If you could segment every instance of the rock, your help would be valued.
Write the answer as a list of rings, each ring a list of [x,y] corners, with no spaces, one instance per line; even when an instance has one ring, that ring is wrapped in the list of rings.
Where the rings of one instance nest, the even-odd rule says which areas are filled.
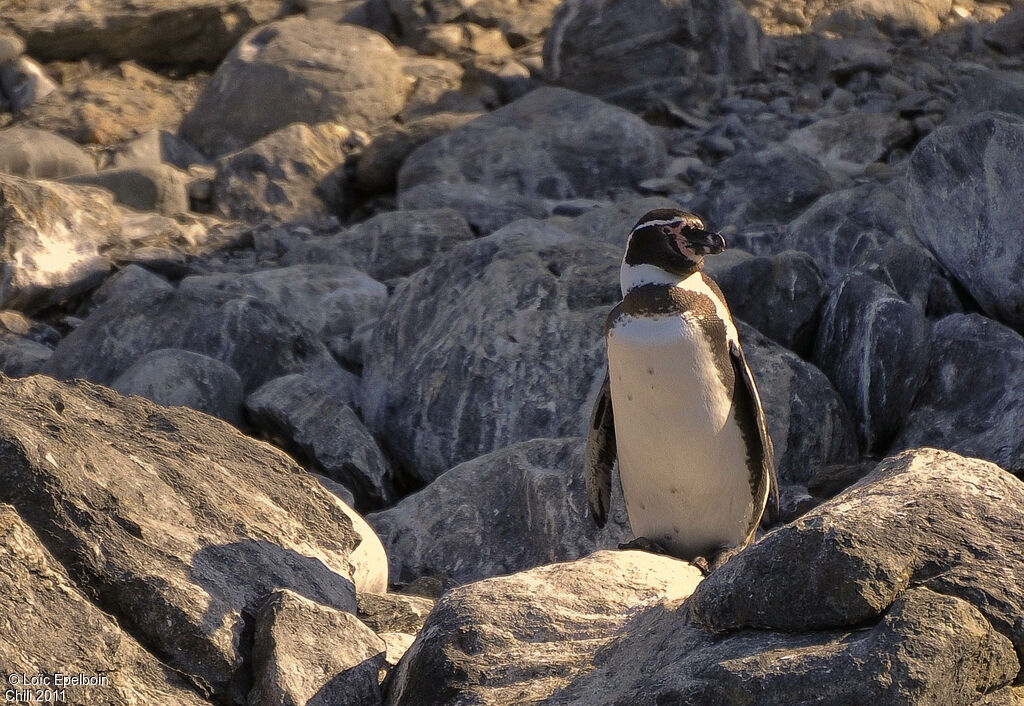
[[[476,118],[489,107],[494,107],[480,87],[466,82],[466,70],[458,63],[450,59],[412,54],[404,57],[403,72],[412,85],[406,105],[396,118],[401,124],[407,125],[429,116],[446,113],[471,115]]]
[[[356,500],[356,507],[362,511],[379,508],[389,503],[393,495],[391,469],[373,438],[353,411],[333,390],[310,377],[294,374],[271,380],[246,398],[246,409],[253,424],[277,438],[282,438],[288,448],[314,465],[315,469],[350,489]]]
[[[24,377],[39,373],[45,363],[51,356],[54,351],[51,347],[25,337],[3,332],[0,336],[0,371],[10,377]]]
[[[293,0],[293,4],[304,8],[307,17],[313,20],[321,20],[333,22],[359,25],[388,36],[397,35],[395,21],[388,7],[386,0]]]
[[[986,30],[984,34],[984,39],[987,44],[1007,54],[1012,54],[1024,51],[1024,9],[1018,6],[1013,8]]]
[[[274,304],[251,297],[175,290],[149,293],[130,300],[111,299],[91,313],[79,326],[61,341],[45,367],[46,374],[65,379],[80,377],[108,386],[143,355],[159,349],[172,348],[191,351],[212,357],[231,366],[240,375],[245,391],[251,391],[271,379],[294,372],[315,371],[317,375],[329,376],[338,368],[316,335],[281,312]]]
[[[1024,120],[1006,115],[989,113],[963,124],[941,127],[922,141],[911,155],[908,174],[908,212],[917,236],[929,247],[938,259],[970,293],[985,312],[1020,331],[1024,331],[1024,292],[1019,285],[1024,278],[1024,222],[1019,217],[1016,205],[1024,198],[1024,175],[1018,167],[1024,163]]]
[[[939,31],[945,18],[949,15],[952,8],[952,0],[900,0],[893,2],[880,2],[876,0],[851,0],[847,2],[827,3],[826,8],[815,16],[813,23],[815,30],[833,32],[843,35],[857,33],[865,27],[871,27],[891,36],[910,32],[923,36],[929,36]]]
[[[246,702],[252,706],[276,706],[282,704],[342,703],[354,706],[369,706],[382,703],[377,678],[378,670],[383,667],[386,648],[384,642],[352,614],[314,602],[291,590],[279,589],[271,593],[257,614],[253,651],[254,684]]]
[[[833,291],[823,313],[812,360],[831,380],[853,413],[861,446],[870,454],[883,454],[905,421],[924,378],[929,354],[930,324],[918,308],[906,302],[890,289],[865,275],[856,274],[848,277]]]
[[[139,297],[144,297],[155,293],[170,291],[175,288],[166,279],[138,265],[129,265],[114,273],[98,288],[91,295],[90,304],[95,307],[114,299],[119,299],[126,301]]]
[[[826,282],[819,267],[810,255],[795,251],[786,251],[775,256],[741,257],[731,262],[718,257],[705,259],[705,271],[716,280],[723,291],[732,314],[753,326],[772,340],[806,358],[811,352],[822,306],[827,295]]]
[[[72,60],[96,54],[115,60],[128,59],[168,64],[217,63],[247,29],[275,17],[279,3],[269,0],[189,0],[140,4],[126,0],[74,1],[69,3],[59,2],[28,6],[13,6],[5,12],[4,21],[25,39],[30,54],[39,58]]]
[[[773,706],[820,701],[831,703],[981,703],[977,699],[990,690],[1005,694],[1017,661],[1008,640],[994,629],[977,609],[964,600],[917,587],[898,597],[884,618],[871,624],[838,630],[796,634],[749,630],[723,636],[711,635],[686,620],[686,605],[657,606],[640,613],[621,631],[622,636],[600,654],[599,666],[545,703],[553,704],[626,703],[647,706],[664,703],[729,704],[757,703]],[[828,684],[827,698],[822,693],[822,684]]]
[[[513,53],[500,30],[485,28],[470,22],[458,23],[426,25],[416,36],[414,47],[421,54],[435,54],[464,59],[480,55],[491,57],[506,57]]]
[[[356,611],[355,591],[382,592],[386,586],[386,559],[379,541],[356,514],[282,453],[243,436],[228,424],[188,409],[160,407],[139,397],[126,397],[82,381],[69,385],[41,376],[18,380],[0,380],[0,434],[3,459],[0,465],[0,502],[10,503],[39,536],[44,536],[56,559],[71,569],[74,582],[87,586],[102,607],[172,668],[190,677],[206,693],[221,702],[242,701],[247,684],[244,668],[250,649],[242,638],[260,601],[274,588],[288,588],[316,602],[342,610]]]
[[[90,185],[103,188],[111,192],[119,203],[140,211],[155,211],[168,215],[187,212],[189,208],[188,186],[189,176],[184,172],[172,166],[158,164],[153,166],[103,170],[95,173],[66,177],[60,180],[65,183]]]
[[[453,208],[463,216],[476,234],[488,235],[517,220],[534,218],[543,219],[550,214],[545,203],[540,199],[521,196],[515,192],[468,183],[457,183],[435,182],[420,185],[401,191],[398,197],[398,206],[407,211]]]
[[[871,162],[882,162],[893,149],[907,143],[913,136],[913,130],[910,123],[895,114],[854,111],[832,118],[823,119],[791,133],[784,142],[816,160],[837,180],[860,175]]]
[[[3,31],[0,31],[0,65],[6,64],[15,60],[25,51],[25,43],[23,39],[15,34]]]
[[[363,394],[364,418],[391,457],[422,482],[428,482],[455,464],[525,439],[583,434],[604,365],[603,321],[618,298],[618,265],[621,253],[611,246],[579,240],[549,226],[523,221],[485,238],[459,245],[397,287],[364,355]]]
[[[345,265],[315,264],[300,264],[287,267],[264,270],[241,275],[230,273],[192,276],[183,279],[179,287],[182,294],[205,298],[228,297],[234,298],[249,297],[270,303],[298,325],[325,340],[337,336],[349,336],[361,324],[376,321],[382,313],[388,300],[387,287],[363,273]]]
[[[350,265],[381,281],[393,280],[410,275],[431,263],[435,258],[464,241],[472,240],[473,235],[466,220],[455,210],[449,208],[386,212],[377,215],[338,234],[303,241],[288,249],[281,261],[285,264],[312,263]]]
[[[815,200],[833,189],[833,181],[818,162],[785,145],[777,145],[758,151],[745,151],[723,161],[712,178],[705,183],[703,191],[707,196],[706,213],[713,227],[720,228],[730,225],[741,227],[751,224],[770,223],[788,223]]]
[[[204,156],[182,139],[165,130],[152,129],[118,146],[112,157],[112,167],[120,168],[151,167],[160,164],[167,164],[186,170],[194,164],[206,164]]]
[[[946,113],[947,123],[971,122],[987,111],[996,111],[1024,117],[1024,79],[1018,71],[978,70],[962,78],[958,83],[959,92],[955,101]]]
[[[480,0],[467,8],[467,18],[485,27],[499,27],[512,47],[518,47],[543,39],[552,22],[554,13],[559,4],[559,0]]]
[[[135,703],[172,703],[184,706],[200,706],[208,703],[197,695],[190,684],[163,664],[120,627],[116,621],[89,601],[28,525],[10,505],[0,504],[0,618],[5,627],[5,638],[0,644],[0,661],[8,675],[49,675],[52,682],[58,673],[69,677],[80,674],[99,677],[103,683],[70,686],[62,690],[77,703],[126,706]],[[5,679],[4,687],[9,701],[31,701],[37,690]]]
[[[772,249],[792,248],[810,253],[830,280],[836,283],[852,271],[864,272],[895,290],[901,297],[931,315],[942,315],[959,309],[960,305],[943,268],[917,238],[906,212],[905,197],[899,190],[867,184],[826,194],[789,224]]]
[[[1024,538],[1021,510],[1024,506],[1024,484],[992,463],[932,449],[916,449],[886,459],[860,483],[787,526],[771,533],[713,573],[689,600],[690,613],[698,624],[715,632],[751,628],[793,632],[858,626],[875,621],[904,592],[922,588],[967,602],[981,612],[990,627],[1009,638],[1019,655],[1024,653],[1024,628],[1019,619],[1024,609],[1024,583],[1018,580],[1024,567],[1018,547]],[[1008,684],[1020,666],[1014,665],[1008,676],[992,670]],[[784,559],[788,570],[764,573]],[[992,660],[1004,669],[1012,660]],[[999,684],[986,684],[983,692]]]
[[[176,349],[161,349],[146,354],[137,360],[109,386],[124,395],[140,395],[161,405],[189,407],[223,419],[237,425],[241,420],[240,412],[243,399],[241,379],[233,369],[224,363],[204,355]]]
[[[102,253],[120,234],[120,217],[109,194],[99,189],[29,181],[14,176],[0,175],[0,236],[3,248],[0,264],[3,274],[0,290],[0,307],[31,312],[59,302],[67,297],[86,291],[97,284],[111,266]]]
[[[356,182],[361,191],[368,193],[380,193],[395,190],[398,173],[403,162],[416,148],[440,135],[463,126],[481,115],[477,113],[455,113],[443,112],[423,117],[403,125],[396,125],[394,129],[386,131],[373,139],[359,157],[356,170]]]
[[[1024,476],[1024,440],[1018,430],[1024,425],[1024,341],[1018,333],[976,314],[956,314],[937,321],[932,328],[932,341],[926,376],[904,427],[893,444],[894,450],[925,445],[949,449],[961,454],[987,459],[1014,473]]]
[[[392,593],[357,593],[358,616],[363,623],[377,633],[398,633],[415,634],[420,631],[435,602],[429,598]]]
[[[248,33],[221,63],[198,102],[181,124],[181,135],[213,157],[239,149],[291,123],[339,122],[351,129],[368,130],[397,114],[404,105],[408,85],[401,69],[401,59],[389,42],[373,31],[352,25],[340,25],[294,17],[264,25]]]
[[[598,549],[613,547],[632,538],[616,480],[611,523],[599,531],[590,514],[584,481],[584,441],[577,439],[538,439],[519,443],[461,464],[441,475],[424,489],[408,497],[392,508],[366,516],[387,548],[392,582],[405,586],[422,577],[437,577],[445,588],[499,575],[509,574],[552,562],[578,559]]]
[[[42,67],[29,57],[21,57],[0,66],[0,84],[14,112],[20,113],[26,110],[36,103],[55,93],[58,89],[57,85],[49,78]]]
[[[249,146],[225,156],[217,161],[217,172],[213,185],[213,201],[218,212],[228,217],[249,221],[259,221],[269,218],[284,221],[308,218],[327,210],[321,185],[331,172],[343,164],[352,147],[356,135],[343,125],[324,123],[312,126],[296,123],[276,131]]]
[[[477,184],[492,190],[520,195],[535,199],[562,199],[605,196],[617,187],[629,187],[663,168],[666,157],[665,147],[648,125],[634,115],[590,97],[562,89],[543,87],[508,105],[430,141],[414,151],[404,163],[398,177],[400,202],[406,191],[418,185],[436,182]]]
[[[95,172],[96,168],[93,158],[76,144],[58,135],[28,127],[14,126],[0,131],[0,172],[30,179],[52,179],[79,174]]]
[[[563,228],[588,240],[595,240],[608,243],[617,247],[624,253],[628,236],[632,229],[647,212],[659,208],[679,208],[679,203],[664,197],[645,197],[619,201],[609,205],[593,209],[575,217],[570,222],[560,223]]]
[[[858,457],[854,424],[841,398],[827,378],[819,369],[772,341],[741,321],[738,327],[746,358],[753,373],[766,414],[770,433],[774,443],[776,464],[781,482],[805,484],[814,473],[826,466],[854,461]]]
[[[600,650],[611,644],[617,631],[625,627],[638,609],[686,598],[700,582],[701,574],[694,566],[666,557],[636,551],[618,552],[601,551],[579,561],[544,566],[509,576],[497,577],[453,589],[441,598],[416,640],[389,678],[387,701],[389,705],[440,703],[522,703],[543,701],[591,669]]]
[[[704,3],[683,3],[661,0],[594,2],[590,0],[569,0],[558,7],[544,44],[544,67],[549,81],[577,90],[598,95],[607,95],[629,85],[650,82],[654,77],[689,76],[700,70],[724,77],[743,79],[764,68],[766,47],[760,29],[751,16],[732,0],[714,0]]]
[[[181,80],[176,80],[145,69],[130,61],[111,67],[88,72],[83,75],[72,74],[63,81],[61,91],[35,103],[23,113],[22,122],[41,129],[60,133],[82,144],[117,145],[151,129],[176,130],[184,115],[196,100],[201,80],[194,76]]]

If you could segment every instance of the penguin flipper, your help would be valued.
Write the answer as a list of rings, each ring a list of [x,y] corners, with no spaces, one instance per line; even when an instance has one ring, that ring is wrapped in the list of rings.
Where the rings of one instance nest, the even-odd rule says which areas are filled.
[[[779,486],[774,455],[774,448],[768,428],[767,422],[754,379],[738,341],[732,340],[730,344],[730,354],[737,380],[742,382],[753,409],[754,423],[757,428],[761,449],[761,457],[756,480],[757,487],[761,488],[763,483],[767,483],[767,498],[765,514],[769,524],[774,523],[778,518],[780,513]]]
[[[596,401],[591,417],[585,457],[586,461],[585,478],[589,505],[596,524],[600,528],[606,524],[610,502],[612,469],[617,457],[613,412],[609,377],[607,373],[601,391]]]

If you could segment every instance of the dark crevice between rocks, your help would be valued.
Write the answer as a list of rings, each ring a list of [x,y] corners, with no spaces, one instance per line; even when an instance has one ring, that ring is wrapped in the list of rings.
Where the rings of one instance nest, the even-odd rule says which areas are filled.
[[[239,656],[240,660],[228,684],[227,692],[223,701],[224,705],[245,704],[249,693],[254,682],[253,661],[253,650],[255,642],[256,620],[256,606],[247,606],[240,611],[240,616],[236,625],[237,637],[236,651]],[[265,598],[257,602],[257,606],[261,603]]]

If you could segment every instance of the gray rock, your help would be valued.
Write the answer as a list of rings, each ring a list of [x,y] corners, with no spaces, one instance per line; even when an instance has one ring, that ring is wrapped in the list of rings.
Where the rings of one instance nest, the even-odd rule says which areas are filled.
[[[170,667],[190,677],[218,702],[242,701],[248,684],[244,668],[249,648],[241,638],[259,601],[274,588],[288,588],[323,605],[356,611],[355,591],[384,592],[388,571],[382,546],[362,519],[282,453],[241,435],[229,424],[184,408],[166,408],[81,381],[68,385],[40,376],[20,380],[0,380],[0,502],[10,503],[39,536],[45,536],[56,559],[71,569],[75,583],[87,586],[104,611],[112,615]]]
[[[438,602],[422,630],[389,679],[387,702],[391,706],[439,703],[490,703],[497,704],[541,702],[593,668],[596,656],[611,644],[617,631],[627,625],[638,610],[687,598],[702,578],[696,567],[667,557],[637,551],[617,552],[601,551],[579,561],[544,566],[509,576],[492,578],[448,591]]]
[[[338,234],[304,241],[288,249],[282,259],[283,264],[314,263],[350,265],[379,280],[386,281],[408,276],[431,263],[435,258],[464,241],[470,240],[474,237],[466,220],[456,211],[450,208],[386,212],[377,215]]]
[[[469,183],[537,199],[565,199],[581,197],[603,197],[618,187],[629,187],[652,174],[660,174],[666,159],[665,145],[647,124],[634,115],[590,97],[563,89],[543,87],[466,125],[432,140],[414,151],[403,164],[398,180],[400,194],[418,185],[434,182]]]
[[[987,44],[1007,54],[1012,54],[1024,51],[1024,9],[1018,6],[1013,8],[986,30],[984,34],[984,39]]]
[[[824,195],[790,224],[769,250],[795,249],[810,253],[831,281],[836,283],[852,271],[864,272],[896,291],[901,297],[931,315],[941,315],[959,310],[960,305],[943,268],[916,237],[905,207],[905,196],[897,189],[866,184]]]
[[[844,35],[855,34],[867,28],[872,28],[893,36],[910,32],[923,36],[929,36],[939,31],[952,9],[952,0],[892,0],[884,3],[873,0],[848,0],[844,2],[829,2],[816,12],[813,23],[815,30],[838,33]]]
[[[852,419],[841,398],[826,376],[817,368],[763,335],[748,325],[740,321],[739,331],[745,354],[755,378],[766,414],[775,449],[775,457],[780,479],[783,483],[804,483],[823,467],[855,461],[857,457],[856,437]]]
[[[958,82],[959,92],[955,101],[946,113],[948,123],[973,121],[981,113],[988,111],[1008,113],[1024,117],[1024,80],[1019,71],[977,70],[962,78]]]
[[[283,440],[288,449],[311,462],[317,470],[351,490],[361,511],[378,508],[389,503],[393,495],[391,469],[373,438],[353,411],[333,389],[310,377],[294,374],[271,380],[246,398],[246,408],[252,423],[263,431]]]
[[[1017,206],[1024,198],[1024,119],[988,112],[965,124],[939,128],[920,143],[911,156],[908,177],[908,212],[917,235],[970,293],[985,312],[1020,331],[1024,331],[1024,290],[1019,285],[1024,279],[1024,222],[1019,216]]]
[[[183,279],[178,288],[183,295],[216,298],[229,297],[233,298],[252,297],[271,304],[299,325],[324,339],[340,335],[349,335],[362,324],[376,321],[384,310],[388,297],[386,286],[362,272],[344,265],[318,264],[301,264],[238,275],[230,273],[192,276]]]
[[[242,34],[255,25],[268,21],[279,11],[279,3],[271,0],[175,0],[171,2],[151,2],[140,5],[130,0],[109,0],[89,1],[76,0],[45,7],[17,5],[6,9],[4,21],[26,40],[29,52],[34,56],[47,59],[73,60],[96,54],[112,59],[132,59],[166,64],[215,63],[221,60]]]
[[[109,193],[99,189],[30,181],[0,174],[0,208],[4,212],[0,222],[0,238],[4,243],[0,266],[3,275],[0,287],[0,308],[13,308],[31,312],[59,302],[69,296],[86,291],[97,284],[111,266],[103,252],[121,233],[120,216]]]
[[[406,498],[394,507],[366,516],[387,549],[393,583],[407,585],[422,577],[434,577],[446,587],[525,570],[547,563],[577,559],[602,548],[611,548],[632,539],[616,479],[612,521],[599,531],[590,515],[584,481],[583,440],[577,439],[538,439],[513,445],[459,465],[441,475],[422,490]]]
[[[485,238],[456,246],[430,266],[412,276],[395,291],[364,356],[363,399],[365,420],[393,459],[425,483],[456,464],[521,440],[582,434],[604,365],[603,323],[608,311],[618,300],[618,264],[621,254],[613,247],[579,240],[549,226],[523,221]]]
[[[833,189],[832,179],[819,163],[786,145],[778,145],[758,151],[744,151],[722,162],[713,177],[705,183],[703,190],[707,195],[707,215],[713,227],[722,228],[728,225],[741,226],[758,223],[787,223],[819,197]]]
[[[874,622],[905,590],[923,588],[971,603],[995,630],[1009,638],[1019,655],[1024,653],[1024,626],[1019,619],[1024,609],[1024,584],[1019,579],[1024,566],[1019,547],[1024,535],[1020,512],[1024,505],[1024,483],[991,463],[933,449],[917,449],[888,458],[858,484],[790,524],[771,533],[713,573],[689,600],[690,612],[698,624],[715,632],[752,628],[791,632],[834,629]],[[787,571],[769,571],[784,557]]]
[[[687,76],[701,70],[724,77],[741,79],[763,69],[767,47],[757,23],[740,5],[729,0],[714,0],[704,3],[677,2],[662,0],[596,2],[592,0],[569,0],[558,7],[544,45],[544,65],[548,80],[578,90],[599,95],[607,95],[628,85],[648,82],[656,77]]]
[[[0,370],[4,374],[11,377],[24,377],[39,373],[45,363],[52,355],[53,349],[49,346],[26,337],[12,334],[8,332],[1,332],[0,337]]]
[[[844,279],[832,293],[823,312],[812,361],[829,377],[854,415],[860,444],[869,454],[883,454],[905,421],[924,378],[929,357],[930,324],[918,308],[906,302],[890,289],[865,275],[856,274]]]
[[[95,172],[96,168],[93,158],[78,145],[56,134],[28,127],[15,126],[0,131],[0,172],[26,178],[52,179],[79,174]]]
[[[111,388],[125,395],[140,395],[161,405],[189,407],[223,419],[237,425],[241,419],[240,415],[243,396],[241,379],[233,369],[224,363],[204,355],[177,349],[161,349],[149,353],[136,360],[129,368],[110,384]]]
[[[0,31],[0,65],[6,64],[18,58],[25,51],[25,43],[23,39],[15,34],[4,31]]]
[[[190,179],[188,174],[172,166],[159,164],[151,166],[104,170],[94,173],[66,177],[60,180],[64,183],[88,185],[103,188],[111,192],[119,203],[140,211],[155,211],[167,215],[172,215],[187,212],[189,208],[188,184]]]
[[[990,690],[1006,695],[1017,661],[1008,640],[991,626],[980,612],[966,601],[918,587],[899,596],[881,621],[849,629],[797,634],[749,630],[722,636],[712,635],[687,622],[686,607],[659,606],[640,612],[599,656],[599,666],[544,703],[551,704],[627,703],[642,706],[669,703],[702,704],[761,704],[781,706],[797,703],[851,704],[856,703],[909,703],[975,704]]]
[[[295,372],[313,371],[326,376],[338,368],[315,334],[284,314],[275,305],[251,297],[215,296],[207,292],[193,294],[186,291],[151,292],[132,300],[112,299],[92,312],[80,325],[60,342],[44,369],[46,374],[65,379],[80,377],[108,386],[143,355],[155,350],[173,348],[204,354],[227,364],[237,371],[247,392],[253,390],[268,380]]]
[[[387,0],[292,0],[293,4],[304,8],[307,17],[314,20],[321,20],[333,22],[359,25],[388,36],[394,36],[397,32],[394,18],[389,10]]]
[[[192,165],[207,163],[205,157],[182,139],[165,130],[152,129],[117,147],[112,159],[112,167],[119,168],[150,167],[160,164],[167,164],[186,170]]]
[[[453,208],[461,214],[478,235],[488,235],[517,220],[532,218],[544,219],[549,215],[549,210],[542,199],[527,197],[512,191],[469,183],[434,182],[418,185],[400,192],[398,198],[399,207],[405,211]]]
[[[786,251],[775,256],[739,257],[731,261],[718,257],[705,259],[705,271],[717,281],[726,296],[727,303],[733,315],[745,321],[776,342],[804,357],[808,357],[812,348],[822,306],[827,295],[827,285],[819,267],[810,255],[795,251]]]
[[[900,118],[897,114],[852,111],[836,117],[823,119],[791,133],[784,142],[818,161],[834,179],[838,180],[863,174],[865,167],[874,162],[884,162],[887,156],[893,149],[906,143],[913,137],[913,128],[909,122]]]
[[[5,626],[5,638],[0,644],[0,661],[7,675],[101,675],[108,681],[101,685],[77,685],[63,689],[69,700],[101,706],[125,706],[140,703],[198,706],[209,703],[196,694],[192,685],[163,664],[120,627],[112,617],[90,602],[63,567],[46,548],[34,531],[10,505],[0,504],[0,620]],[[8,681],[5,675],[4,689],[10,702],[19,697],[27,703],[37,690]]]
[[[272,592],[256,614],[253,653],[253,685],[246,702],[251,706],[278,706],[282,704],[350,704],[354,706],[371,706],[382,703],[377,677],[379,669],[384,665],[386,644],[352,614],[317,603],[289,589],[279,589]]]
[[[480,0],[467,8],[466,17],[472,21],[486,27],[498,27],[503,33],[511,46],[518,47],[543,39],[552,22],[555,11],[561,0]]]
[[[57,92],[59,87],[47,76],[45,71],[39,64],[29,57],[22,56],[9,63],[0,66],[0,84],[14,111],[20,113],[25,111],[38,102]]]
[[[424,597],[391,593],[381,594],[357,593],[359,619],[376,633],[397,633],[416,634],[421,630],[428,615],[434,607],[435,601]]]
[[[192,111],[183,119],[181,134],[206,153],[216,156],[239,149],[278,129],[293,123],[336,122],[354,129],[369,130],[401,111],[409,87],[401,69],[401,58],[387,40],[373,31],[352,25],[340,25],[294,17],[264,25],[247,34],[220,65]]]
[[[275,131],[252,144],[217,160],[217,173],[213,183],[213,202],[217,211],[228,217],[249,221],[261,221],[269,218],[284,221],[307,218],[326,211],[325,197],[336,195],[320,187],[331,172],[343,164],[353,146],[355,136],[351,130],[341,124],[323,123],[312,126],[296,123]]]
[[[416,148],[442,134],[458,128],[479,117],[478,113],[457,113],[443,112],[417,119],[384,132],[373,139],[359,157],[356,170],[356,182],[360,190],[370,194],[392,191],[396,188],[397,176],[403,162]]]
[[[165,278],[138,265],[131,264],[117,271],[105,280],[103,284],[92,293],[90,302],[94,307],[116,299],[127,301],[161,292],[173,291],[174,287]]]
[[[415,35],[427,25],[449,22],[463,15],[469,7],[473,5],[475,0],[387,0],[387,4],[397,20],[401,32],[406,35]]]
[[[1024,338],[1009,329],[978,314],[949,316],[933,324],[931,352],[927,364],[927,375],[904,427],[892,446],[897,449],[926,445],[949,449],[961,454],[987,459],[1014,473],[1024,476],[1024,439],[1019,430],[1024,427]]]

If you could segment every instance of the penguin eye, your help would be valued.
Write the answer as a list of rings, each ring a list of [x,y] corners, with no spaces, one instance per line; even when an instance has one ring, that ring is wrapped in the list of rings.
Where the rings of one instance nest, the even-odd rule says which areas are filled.
[[[667,226],[661,226],[661,231],[664,235],[669,236],[667,235],[672,235],[672,230]]]

